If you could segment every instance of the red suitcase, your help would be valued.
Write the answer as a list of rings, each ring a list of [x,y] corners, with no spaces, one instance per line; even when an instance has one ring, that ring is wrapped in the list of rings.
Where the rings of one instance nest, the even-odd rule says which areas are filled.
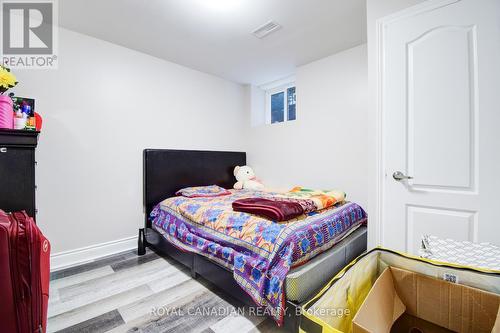
[[[43,235],[34,222],[24,211],[7,214],[0,209],[0,322],[1,332],[24,333],[46,333],[47,310],[49,290],[50,270],[50,243]]]

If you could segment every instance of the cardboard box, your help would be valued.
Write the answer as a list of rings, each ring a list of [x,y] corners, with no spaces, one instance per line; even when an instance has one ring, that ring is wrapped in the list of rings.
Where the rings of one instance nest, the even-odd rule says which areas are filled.
[[[404,332],[418,333],[419,332],[445,333],[454,333],[450,330],[437,325],[417,317],[412,316],[404,312],[396,321],[391,328],[391,333]]]
[[[370,291],[353,320],[353,333],[384,333],[395,332],[428,333],[460,332],[473,333],[500,333],[500,316],[499,311],[500,295],[426,276],[413,272],[388,266],[379,277]]]

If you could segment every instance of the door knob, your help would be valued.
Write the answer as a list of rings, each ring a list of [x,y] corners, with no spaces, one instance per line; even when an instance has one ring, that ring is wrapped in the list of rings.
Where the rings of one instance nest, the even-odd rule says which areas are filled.
[[[413,177],[409,176],[408,176],[404,174],[400,171],[395,171],[392,176],[396,181],[400,181],[404,180],[413,179]]]

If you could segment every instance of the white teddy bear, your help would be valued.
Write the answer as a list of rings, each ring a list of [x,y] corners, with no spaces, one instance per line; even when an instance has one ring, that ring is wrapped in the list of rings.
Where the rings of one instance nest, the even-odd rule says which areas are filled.
[[[237,181],[234,185],[234,189],[263,189],[264,185],[255,177],[255,174],[252,168],[248,166],[236,166],[234,170],[234,175]]]

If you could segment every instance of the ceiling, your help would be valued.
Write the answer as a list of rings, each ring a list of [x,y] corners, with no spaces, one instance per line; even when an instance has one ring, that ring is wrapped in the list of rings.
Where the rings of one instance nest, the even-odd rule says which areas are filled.
[[[59,2],[59,23],[63,27],[198,70],[209,73],[240,83],[262,84],[293,74],[296,67],[365,42],[366,34],[365,0],[65,0]],[[271,20],[278,23],[283,27],[262,39],[255,38],[250,32]]]

